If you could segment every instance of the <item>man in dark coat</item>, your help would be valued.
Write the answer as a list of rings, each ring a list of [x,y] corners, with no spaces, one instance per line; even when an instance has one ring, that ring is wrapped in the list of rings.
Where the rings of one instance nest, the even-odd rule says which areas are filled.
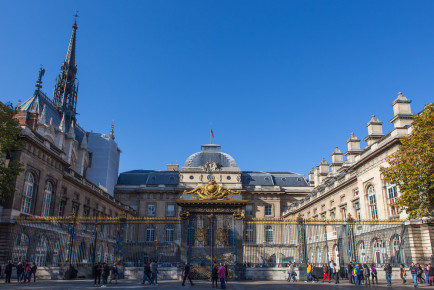
[[[195,285],[193,284],[191,279],[190,272],[191,268],[189,263],[186,263],[184,268],[183,275],[183,281],[182,286],[185,286],[185,282],[187,278],[190,282],[191,286]]]
[[[95,280],[94,284],[97,285],[97,279],[98,281],[98,286],[101,282],[101,278],[102,270],[103,269],[101,264],[100,262],[98,263],[97,264],[94,269],[95,269]]]
[[[8,263],[5,268],[5,273],[6,277],[5,279],[5,283],[10,283],[11,273],[12,275],[12,269],[13,265],[12,265],[11,261],[8,261]]]

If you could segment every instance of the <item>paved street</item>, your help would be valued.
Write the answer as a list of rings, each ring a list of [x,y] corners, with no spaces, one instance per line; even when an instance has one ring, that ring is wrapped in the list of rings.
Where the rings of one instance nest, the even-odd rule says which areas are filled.
[[[338,285],[326,283],[303,283],[305,282],[290,283],[283,281],[229,281],[227,289],[247,289],[252,290],[273,289],[328,289],[349,289],[355,287],[345,282]],[[90,289],[101,288],[99,287],[93,287],[93,280],[76,280],[72,281],[56,280],[46,280],[35,283],[18,285],[16,282],[9,284],[4,284],[3,279],[0,284],[0,289],[39,289],[43,290],[54,289],[64,290],[69,289]],[[106,288],[113,289],[187,289],[191,288],[198,289],[211,289],[211,282],[197,281],[193,287],[188,284],[183,288],[180,281],[162,281],[158,287],[149,285],[143,286],[138,281],[130,280],[123,280],[116,285],[109,284]],[[409,289],[413,288],[412,284],[407,283],[406,285],[398,284],[393,285],[393,289]],[[370,289],[390,289],[384,282],[378,286],[371,286]],[[423,285],[419,288],[434,289],[434,287]]]

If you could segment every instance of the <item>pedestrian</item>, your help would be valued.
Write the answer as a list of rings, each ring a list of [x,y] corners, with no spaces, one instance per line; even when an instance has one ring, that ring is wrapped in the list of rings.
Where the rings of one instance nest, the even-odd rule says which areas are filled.
[[[330,275],[330,279],[332,279],[333,281],[334,277],[334,262],[332,259],[329,263]]]
[[[388,286],[391,286],[392,284],[392,280],[391,282],[392,276],[392,266],[391,268],[390,263],[387,263],[383,269],[384,269],[386,275],[386,279]]]
[[[16,267],[17,277],[17,278],[19,284],[23,278],[24,267],[23,266],[21,262],[22,261],[19,261]]]
[[[431,266],[431,264],[426,265],[426,263],[423,269],[424,271],[426,284],[429,285],[429,274],[428,276],[429,269]]]
[[[406,272],[404,264],[400,264],[400,276],[403,282],[404,285],[407,282],[405,278],[406,276]]]
[[[225,277],[226,273],[226,269],[223,264],[224,263],[220,263],[220,266],[218,272],[219,277],[221,286],[221,289],[226,289]]]
[[[323,272],[324,274],[322,282],[324,282],[327,277],[329,283],[331,282],[330,280],[329,273],[329,269],[326,263],[323,266]]]
[[[355,264],[353,273],[354,273],[355,284],[356,286],[360,286],[362,281],[362,274],[363,272],[360,264]]]
[[[333,268],[334,270],[335,284],[338,284],[339,282],[340,269],[340,265],[335,263],[333,264],[334,268]]]
[[[295,283],[296,281],[294,266],[294,263],[293,265],[290,261],[288,264],[288,275],[289,273],[287,281],[290,282],[292,278]]]
[[[372,263],[371,266],[371,271],[372,283],[374,286],[374,278],[375,280],[377,285],[378,283],[377,270],[374,263]]]
[[[5,268],[5,283],[10,283],[10,282],[12,271],[13,264],[10,262],[12,261],[8,261],[8,263]]]
[[[26,260],[24,266],[24,278],[22,283],[30,282],[30,275],[31,267],[28,261],[29,260]]]
[[[313,282],[312,271],[313,273],[313,268],[311,263],[308,263],[307,268],[307,278],[306,282]]]
[[[101,262],[99,262],[95,265],[94,269],[95,273],[95,279],[94,283],[95,287],[97,285],[97,281],[98,281],[98,285],[100,285],[101,281],[102,267],[102,266]]]
[[[149,263],[146,263],[145,261],[144,266],[144,270],[143,274],[142,283],[140,284],[144,285],[146,280],[147,281],[148,281],[150,285],[152,284],[151,275],[150,267]]]
[[[411,265],[409,269],[411,273],[414,285],[414,287],[418,287],[418,275],[419,267],[418,267],[413,263],[411,263]]]
[[[423,274],[423,270],[419,263],[418,264],[417,262],[416,267],[418,267],[417,277],[419,282],[420,283],[424,283],[425,281],[424,277],[422,276]]]
[[[429,283],[431,287],[432,286],[434,285],[434,266],[433,266],[430,264],[428,272],[429,279]]]
[[[191,279],[191,274],[190,276],[191,269],[190,265],[187,261],[187,263],[185,263],[185,265],[183,273],[183,281],[182,286],[185,286],[185,282],[187,278],[188,279],[192,287],[194,285]]]
[[[224,263],[225,271],[225,284],[227,284],[228,278],[228,267],[226,263]]]
[[[103,270],[102,275],[103,283],[102,287],[107,287],[108,279],[108,278],[110,274],[110,266],[106,263],[104,261],[103,266]]]
[[[369,285],[370,287],[370,272],[369,268],[367,264],[363,264],[363,273],[364,285]]]
[[[156,284],[154,285],[158,285],[158,265],[156,261],[157,260],[153,260],[150,266],[152,277],[151,282],[154,283]]]
[[[117,285],[118,275],[118,270],[117,263],[114,263],[112,269],[111,268],[112,274],[110,280],[109,284],[110,283],[111,285],[113,279],[114,281],[115,279]]]
[[[218,287],[218,267],[216,263],[214,263],[212,270],[211,276],[212,278],[212,288],[214,288],[214,281],[215,283],[215,287]]]
[[[353,271],[353,265],[351,261],[347,266],[347,269],[349,281],[352,284],[354,284],[354,281],[353,276],[354,278]]]
[[[34,282],[35,284],[36,280],[36,275],[37,267],[36,263],[33,263],[33,265],[30,270],[30,275],[29,282],[31,282],[31,279],[33,275]]]

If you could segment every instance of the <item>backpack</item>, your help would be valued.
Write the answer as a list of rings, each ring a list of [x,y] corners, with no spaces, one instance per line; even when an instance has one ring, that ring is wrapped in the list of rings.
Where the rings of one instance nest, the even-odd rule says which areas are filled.
[[[355,268],[354,268],[353,272],[353,276],[357,277],[355,276],[357,276],[357,272]]]

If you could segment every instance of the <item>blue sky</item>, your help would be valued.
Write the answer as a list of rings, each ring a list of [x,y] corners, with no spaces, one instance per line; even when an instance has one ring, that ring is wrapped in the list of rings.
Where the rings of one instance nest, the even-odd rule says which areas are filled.
[[[77,61],[80,86],[78,98],[79,124],[87,130],[108,133],[114,119],[116,140],[122,150],[120,171],[139,169],[164,169],[167,163],[183,164],[188,156],[200,149],[200,145],[209,142],[210,122],[215,134],[213,143],[222,144],[222,150],[233,156],[242,170],[291,171],[305,174],[324,157],[329,161],[335,146],[346,152],[346,142],[352,131],[362,140],[367,134],[366,124],[374,113],[384,124],[384,131],[388,132],[392,127],[388,121],[394,116],[390,105],[400,91],[413,101],[412,110],[418,113],[426,103],[433,102],[434,82],[434,1],[189,1],[3,1],[0,13],[0,100],[17,103],[18,99],[25,100],[32,95],[40,63],[46,70],[43,90],[52,98],[54,82],[66,53],[75,9],[79,10],[77,41]]]

